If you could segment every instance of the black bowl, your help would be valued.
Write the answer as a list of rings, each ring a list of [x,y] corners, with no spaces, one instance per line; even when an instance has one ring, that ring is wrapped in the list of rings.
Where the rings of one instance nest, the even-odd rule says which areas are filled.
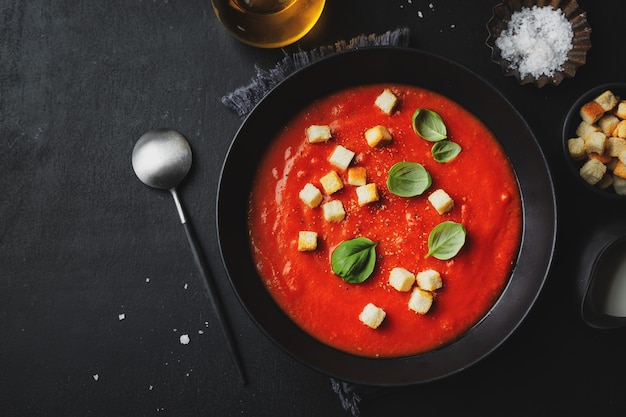
[[[465,68],[441,57],[411,49],[376,47],[339,53],[319,61],[293,74],[269,93],[246,119],[236,135],[225,161],[220,180],[217,205],[217,227],[222,258],[232,285],[246,311],[267,336],[288,353],[311,367],[336,378],[363,384],[386,386],[413,384],[434,380],[460,371],[482,359],[505,341],[524,319],[540,292],[551,263],[556,235],[556,207],[551,177],[544,157],[531,130],[517,111],[503,96],[486,82]],[[382,359],[354,356],[323,344],[306,333],[285,315],[266,290],[253,263],[248,239],[247,216],[248,201],[252,178],[259,162],[278,129],[300,109],[315,99],[346,87],[381,82],[415,85],[435,91],[456,101],[482,120],[499,139],[515,170],[522,198],[523,212],[523,233],[518,258],[506,287],[491,311],[461,338],[445,347],[426,353],[409,357]]]
[[[583,162],[574,160],[569,153],[567,143],[568,139],[576,137],[576,129],[582,120],[579,113],[582,106],[607,90],[611,90],[614,94],[622,98],[626,98],[626,82],[613,82],[599,85],[585,92],[573,103],[564,120],[562,132],[562,142],[564,154],[568,166],[573,176],[575,177],[574,181],[585,190],[604,198],[622,200],[626,200],[626,195],[616,194],[612,187],[603,190],[596,186],[588,184],[580,175],[579,172]]]

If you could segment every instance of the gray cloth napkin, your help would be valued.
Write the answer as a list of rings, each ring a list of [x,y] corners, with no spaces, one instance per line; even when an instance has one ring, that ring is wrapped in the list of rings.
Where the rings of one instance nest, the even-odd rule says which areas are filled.
[[[255,65],[256,75],[248,85],[240,87],[222,98],[222,103],[240,116],[244,118],[269,91],[295,71],[308,65],[326,56],[344,51],[366,47],[385,46],[409,46],[410,32],[408,28],[399,28],[380,34],[360,35],[348,41],[339,41],[332,45],[325,46],[309,51],[302,51],[286,57],[269,70],[265,70]],[[331,377],[331,387],[338,397],[342,406],[351,416],[356,417],[360,415],[359,405],[364,398],[372,398],[382,396],[386,390],[381,388],[361,386],[348,383]]]
[[[263,97],[274,87],[292,73],[326,56],[343,51],[374,46],[408,46],[410,32],[408,28],[400,28],[380,34],[360,35],[348,41],[339,41],[332,45],[325,46],[309,51],[302,51],[286,57],[269,70],[265,70],[255,65],[256,75],[248,85],[240,87],[222,98],[222,103],[234,111],[240,116],[246,116]]]

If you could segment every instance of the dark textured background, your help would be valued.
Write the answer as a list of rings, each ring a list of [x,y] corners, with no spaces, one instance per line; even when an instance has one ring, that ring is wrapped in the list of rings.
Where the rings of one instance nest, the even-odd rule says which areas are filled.
[[[580,319],[575,288],[575,264],[590,232],[610,219],[623,217],[626,204],[594,198],[573,183],[561,152],[560,128],[569,104],[581,93],[596,84],[626,79],[626,55],[621,52],[626,2],[581,0],[593,28],[593,48],[578,76],[555,87],[520,86],[490,61],[485,25],[496,1],[329,0],[320,22],[304,40],[283,50],[262,50],[243,45],[229,36],[216,20],[208,0],[56,0],[3,0],[0,9],[0,414],[8,416],[236,416],[345,416],[328,378],[293,360],[264,337],[237,302],[220,263],[215,234],[215,197],[221,164],[241,119],[221,104],[220,97],[252,80],[255,63],[266,69],[287,54],[359,35],[406,26],[412,30],[411,45],[456,60],[490,81],[514,103],[534,131],[553,171],[559,206],[559,238],[554,267],[532,312],[510,339],[486,359],[459,374],[431,384],[367,395],[361,404],[363,417],[410,410],[427,416],[545,416],[572,415],[623,416],[626,412],[626,334],[623,330],[599,331],[586,327]],[[241,347],[251,383],[242,387],[201,289],[185,236],[169,194],[146,188],[131,171],[130,155],[135,141],[147,130],[157,127],[173,127],[187,136],[194,150],[194,168],[179,192],[216,276]],[[191,335],[188,346],[178,342],[181,334]]]

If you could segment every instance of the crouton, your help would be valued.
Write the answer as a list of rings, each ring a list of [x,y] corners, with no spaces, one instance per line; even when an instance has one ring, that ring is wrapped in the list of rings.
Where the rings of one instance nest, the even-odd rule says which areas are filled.
[[[617,156],[618,162],[622,162],[622,163],[626,164],[626,151],[620,151]]]
[[[618,101],[617,97],[610,90],[606,90],[601,94],[594,99],[595,103],[599,104],[603,111],[607,112],[613,109],[617,105]]]
[[[612,114],[606,114],[600,118],[597,123],[598,126],[605,135],[611,136],[620,121],[618,117]]]
[[[379,197],[377,187],[375,183],[370,183],[365,185],[356,187],[356,189],[358,204],[361,206],[377,201],[378,201]]]
[[[605,152],[613,157],[617,157],[622,151],[626,150],[626,139],[617,137],[608,137],[607,139]]]
[[[326,194],[330,195],[338,191],[343,188],[343,182],[341,178],[336,171],[331,171],[325,175],[321,179],[320,177],[320,182]]]
[[[370,147],[375,147],[384,145],[392,140],[392,135],[386,127],[381,125],[377,125],[369,129],[365,133],[365,137],[367,142]]]
[[[596,153],[602,155],[605,150],[607,136],[603,133],[598,131],[599,132],[594,132],[587,135],[584,139],[584,144],[586,153]]]
[[[626,164],[624,164],[620,159],[617,164],[613,170],[613,174],[618,177],[626,179]]]
[[[615,111],[615,115],[621,119],[626,119],[626,101],[621,101],[620,104],[619,102]]]
[[[400,267],[394,267],[390,273],[388,282],[392,287],[398,291],[403,292],[408,292],[412,287],[415,282],[416,278],[414,274],[404,268]]]
[[[623,138],[626,138],[626,120],[621,120],[617,125],[613,132],[612,136]]]
[[[389,88],[385,88],[383,92],[377,97],[375,101],[375,105],[387,115],[391,115],[394,111],[398,102],[398,99]]]
[[[323,197],[321,191],[314,185],[308,182],[302,189],[299,194],[300,199],[311,208],[317,207],[321,202]]]
[[[434,291],[442,287],[442,280],[441,276],[439,272],[431,269],[427,269],[418,273],[416,276],[416,282],[419,288],[428,291]]]
[[[597,125],[588,123],[584,121],[581,121],[576,130],[576,135],[584,139],[589,133],[600,131],[600,129]]]
[[[355,154],[354,152],[340,145],[338,145],[331,154],[329,158],[329,162],[336,167],[343,171],[347,169],[351,162]]]
[[[383,321],[386,316],[386,312],[382,308],[378,307],[372,303],[368,303],[359,315],[359,320],[370,328],[375,329],[381,325]]]
[[[450,211],[454,206],[454,202],[452,198],[442,189],[438,189],[429,195],[428,200],[435,209],[439,214],[444,214]]]
[[[426,314],[430,309],[432,305],[433,301],[433,294],[429,292],[416,287],[414,288],[409,300],[408,304],[408,308],[419,314]]]
[[[300,231],[298,239],[298,251],[313,251],[317,249],[317,233],[312,231]]]
[[[323,210],[324,219],[329,222],[334,223],[338,223],[342,221],[345,217],[346,213],[343,206],[342,202],[339,200],[333,200],[326,203],[322,206]]]
[[[580,169],[579,173],[584,180],[591,185],[594,185],[600,181],[606,172],[607,168],[603,163],[595,159],[589,159]]]
[[[348,169],[348,176],[347,181],[350,185],[357,186],[361,186],[367,184],[367,175],[365,167],[352,167]]]
[[[605,112],[601,105],[594,101],[591,101],[586,103],[581,107],[580,112],[581,119],[589,124],[593,124],[600,119]]]
[[[600,155],[596,153],[591,153],[587,156],[591,159],[595,159],[601,162],[606,165],[607,164],[614,158],[607,153]]]
[[[326,142],[333,137],[332,136],[330,126],[326,125],[310,125],[306,130],[306,134],[307,138],[310,143],[317,143]]]
[[[586,153],[584,144],[584,140],[580,137],[575,137],[577,138],[572,138],[568,139],[567,144],[568,150],[571,157],[576,160],[580,160],[586,158]]]

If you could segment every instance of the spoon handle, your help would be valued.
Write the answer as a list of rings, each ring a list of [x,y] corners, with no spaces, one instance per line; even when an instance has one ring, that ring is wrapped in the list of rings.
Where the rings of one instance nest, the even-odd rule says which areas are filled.
[[[242,362],[236,346],[235,340],[224,309],[219,297],[213,276],[209,271],[199,250],[199,246],[192,229],[188,222],[183,223],[183,224],[192,253],[195,262],[202,277],[201,283],[210,302],[214,310],[217,314],[218,319],[222,332],[228,343],[229,350],[243,383],[246,384],[247,380],[244,372]]]
[[[191,226],[187,221],[182,206],[174,187],[170,191],[175,202],[180,219],[185,231],[195,263],[201,276],[201,283],[207,297],[216,313],[223,335],[227,341],[229,350],[243,383],[246,384],[247,380],[245,375],[241,358],[238,352],[233,334],[225,311],[221,302],[214,278],[206,264],[193,230]]]

